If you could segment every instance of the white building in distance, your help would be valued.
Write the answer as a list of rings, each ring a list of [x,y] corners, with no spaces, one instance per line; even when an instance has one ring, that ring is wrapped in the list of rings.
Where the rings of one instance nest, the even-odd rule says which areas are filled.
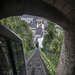
[[[45,34],[46,33],[45,28],[48,24],[47,25],[47,20],[46,19],[35,16],[27,15],[23,15],[22,17],[21,15],[21,20],[25,20],[29,25],[30,28],[33,33],[33,39],[35,44],[37,38],[38,38],[39,46],[41,49],[43,47],[42,44],[43,39]]]

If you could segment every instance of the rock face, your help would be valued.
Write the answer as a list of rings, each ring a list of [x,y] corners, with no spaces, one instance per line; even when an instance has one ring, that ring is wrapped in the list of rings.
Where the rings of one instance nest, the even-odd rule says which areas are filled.
[[[44,64],[41,58],[39,50],[36,50],[32,56],[27,63],[27,75],[47,75],[45,68],[46,68],[44,65]]]

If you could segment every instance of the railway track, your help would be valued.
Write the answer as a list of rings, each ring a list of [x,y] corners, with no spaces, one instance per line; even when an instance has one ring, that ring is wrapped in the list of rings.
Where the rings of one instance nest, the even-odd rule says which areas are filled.
[[[37,49],[36,49],[32,56],[30,58],[26,63],[27,69],[27,75],[48,75],[46,72],[46,68],[40,55],[40,51]]]

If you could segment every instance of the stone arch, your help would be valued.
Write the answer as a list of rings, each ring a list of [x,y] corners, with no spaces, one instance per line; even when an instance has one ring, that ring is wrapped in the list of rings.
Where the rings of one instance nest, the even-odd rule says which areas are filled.
[[[0,10],[1,8],[0,14],[0,18],[4,18],[5,17],[18,15],[27,14],[34,15],[46,18],[51,20],[56,23],[60,25],[65,29],[70,30],[71,26],[72,27],[70,19],[68,19],[68,16],[64,13],[67,11],[64,11],[64,12],[58,9],[60,7],[62,7],[60,6],[62,5],[58,6],[59,4],[57,3],[61,2],[57,0],[56,5],[55,2],[51,2],[55,0],[48,1],[50,0],[47,0],[45,3],[45,0],[44,1],[40,0],[18,0],[20,1],[16,0],[10,0],[12,1],[7,0],[6,2],[4,1],[0,2]],[[63,9],[63,8],[60,9],[64,10]],[[69,25],[69,26],[66,25],[70,24]]]
[[[74,22],[75,16],[75,4],[74,0],[10,0],[12,1],[8,0],[6,1],[2,0],[0,3],[0,10],[1,8],[0,15],[0,19],[5,17],[18,15],[27,14],[34,15],[42,17],[49,19],[63,27],[65,30],[64,35],[64,39],[63,46],[61,52],[61,54],[58,67],[57,70],[56,75],[74,75],[75,61],[75,50],[74,52],[75,46],[75,25],[74,27],[75,21]]]

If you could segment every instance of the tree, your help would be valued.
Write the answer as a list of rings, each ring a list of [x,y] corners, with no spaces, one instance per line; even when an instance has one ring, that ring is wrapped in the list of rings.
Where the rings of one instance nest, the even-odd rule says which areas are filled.
[[[44,59],[44,60],[48,66],[49,65],[52,64],[50,65],[53,65],[53,67],[54,68],[48,69],[52,71],[52,70],[56,71],[56,66],[57,66],[60,54],[61,47],[63,38],[63,29],[61,27],[50,21],[48,21],[48,27],[45,28],[47,32],[45,36],[44,37],[43,43],[43,47],[42,51],[44,52],[44,56],[46,56],[44,58],[46,58],[46,59]],[[50,63],[50,64],[48,64],[47,63],[47,61],[46,60],[47,59],[51,62]],[[53,75],[53,74],[52,73],[52,75]]]

